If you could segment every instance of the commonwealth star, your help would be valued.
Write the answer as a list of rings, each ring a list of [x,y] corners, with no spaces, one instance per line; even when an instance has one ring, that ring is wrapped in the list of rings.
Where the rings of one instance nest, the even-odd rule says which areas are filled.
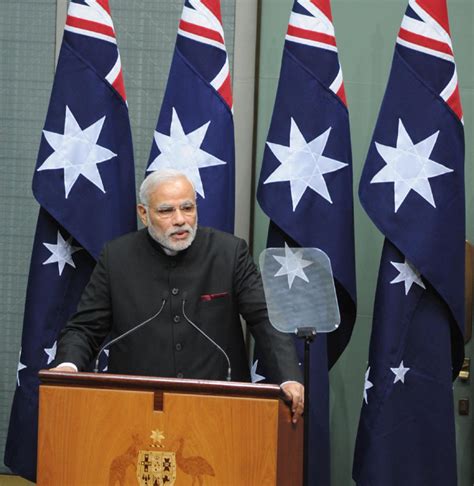
[[[191,132],[185,133],[185,132],[175,108],[173,108],[170,130],[170,135],[168,135],[155,131],[154,138],[160,153],[152,162],[146,171],[154,171],[160,168],[169,168],[177,170],[185,174],[193,183],[197,193],[203,198],[205,198],[205,193],[200,173],[200,169],[219,165],[225,165],[226,162],[201,149],[201,147],[211,122],[209,121],[200,127]]]
[[[44,130],[43,133],[47,141],[54,151],[36,171],[64,169],[64,179],[65,197],[67,198],[72,188],[81,174],[104,193],[106,193],[97,165],[116,156],[114,152],[96,143],[102,130],[106,117],[101,118],[87,128],[82,130],[70,109],[66,106],[64,134],[60,134]]]
[[[439,131],[434,133],[425,139],[415,144],[410,137],[401,119],[399,119],[398,132],[396,147],[392,147],[375,142],[376,148],[386,164],[372,179],[370,183],[394,183],[394,212],[396,213],[410,192],[414,191],[427,201],[431,206],[436,207],[429,179],[448,173],[453,172],[453,170],[429,158],[438,138]]]
[[[289,142],[288,146],[267,142],[267,144],[281,165],[265,180],[264,184],[289,181],[291,193],[293,211],[295,211],[305,191],[309,188],[332,204],[332,200],[325,180],[323,175],[339,170],[349,165],[323,155],[332,127],[330,127],[324,132],[309,142],[307,142],[298,126],[292,117],[291,120]]]

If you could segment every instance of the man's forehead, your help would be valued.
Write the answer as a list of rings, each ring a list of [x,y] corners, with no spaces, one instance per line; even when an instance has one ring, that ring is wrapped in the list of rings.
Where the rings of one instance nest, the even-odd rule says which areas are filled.
[[[196,200],[192,199],[183,199],[185,200],[181,200],[157,201],[156,205],[158,208],[169,207],[173,207],[176,205],[181,207],[183,206],[190,205],[194,205]]]
[[[168,202],[175,204],[181,204],[187,201],[195,202],[195,193],[193,187],[186,178],[178,178],[167,181],[164,181],[154,188],[154,189],[151,193],[151,197],[156,204],[164,204]]]

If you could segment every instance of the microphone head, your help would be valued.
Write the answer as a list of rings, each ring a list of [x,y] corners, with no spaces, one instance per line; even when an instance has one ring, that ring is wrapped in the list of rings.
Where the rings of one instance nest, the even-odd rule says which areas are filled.
[[[183,294],[183,301],[186,301],[187,297],[187,291],[184,291]]]
[[[166,301],[168,299],[169,293],[167,290],[164,290],[162,294],[162,301]]]

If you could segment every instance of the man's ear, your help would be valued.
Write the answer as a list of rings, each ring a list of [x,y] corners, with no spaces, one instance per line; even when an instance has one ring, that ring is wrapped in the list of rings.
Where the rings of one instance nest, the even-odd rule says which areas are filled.
[[[140,219],[144,226],[147,227],[148,225],[147,208],[142,204],[141,203],[137,205],[137,212]]]

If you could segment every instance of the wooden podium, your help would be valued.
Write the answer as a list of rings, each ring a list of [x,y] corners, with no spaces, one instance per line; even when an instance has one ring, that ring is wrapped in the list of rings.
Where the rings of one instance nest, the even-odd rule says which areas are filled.
[[[62,485],[73,486],[105,485],[110,486],[140,485],[155,486],[185,485],[206,486],[298,486],[302,484],[303,430],[302,419],[296,426],[291,423],[290,409],[281,401],[279,386],[225,382],[158,378],[105,374],[77,373],[56,373],[42,370],[40,392],[37,485],[42,486]]]

